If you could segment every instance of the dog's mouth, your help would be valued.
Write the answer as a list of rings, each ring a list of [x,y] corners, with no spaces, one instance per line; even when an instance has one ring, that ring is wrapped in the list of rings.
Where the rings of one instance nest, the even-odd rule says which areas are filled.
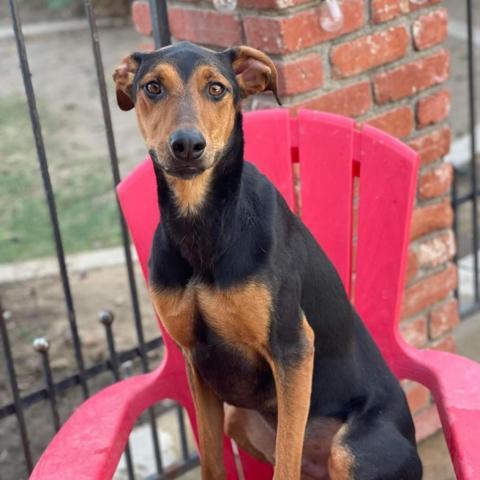
[[[182,179],[191,179],[197,176],[202,174],[207,168],[203,163],[203,161],[197,163],[191,164],[180,164],[172,159],[168,158],[166,162],[160,162],[158,155],[156,150],[150,148],[149,152],[150,156],[153,160],[164,172],[170,176]]]
[[[190,166],[192,165],[184,166],[176,166],[166,167],[161,165],[161,168],[169,175],[177,178],[184,179],[191,179],[203,173],[207,169],[202,166]]]

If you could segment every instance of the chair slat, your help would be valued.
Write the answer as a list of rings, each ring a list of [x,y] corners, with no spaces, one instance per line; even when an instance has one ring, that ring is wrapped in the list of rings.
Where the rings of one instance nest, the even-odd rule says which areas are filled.
[[[288,110],[278,109],[251,112],[244,114],[243,125],[245,137],[245,159],[255,164],[263,174],[267,176],[282,194],[292,210],[294,210],[294,197],[291,154],[290,121]]]
[[[350,292],[352,228],[352,194],[354,130],[354,122],[344,117],[312,111],[300,111],[298,115],[299,153],[301,180],[301,215],[303,220],[335,266],[348,292]]]
[[[125,221],[127,223],[132,240],[135,246],[144,276],[148,281],[148,262],[153,236],[160,219],[158,204],[156,182],[153,166],[149,156],[144,161],[119,184],[117,188],[117,193]]]
[[[404,280],[411,214],[415,196],[416,176],[418,165],[418,155],[408,147],[395,139],[372,127],[366,126],[363,132],[360,159],[360,181],[359,204],[358,245],[356,272],[355,303],[358,311],[393,369],[398,372],[395,366],[400,360],[397,354],[399,350],[398,327]]]

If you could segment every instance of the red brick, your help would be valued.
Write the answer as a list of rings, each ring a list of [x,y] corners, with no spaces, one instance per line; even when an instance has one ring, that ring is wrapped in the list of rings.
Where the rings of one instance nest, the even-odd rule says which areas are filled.
[[[451,230],[447,232],[439,234],[434,237],[424,241],[418,246],[417,256],[420,267],[425,268],[432,268],[437,267],[449,261],[453,258],[456,249],[454,236]]]
[[[452,183],[453,175],[453,170],[452,165],[448,163],[444,163],[437,168],[426,172],[422,174],[419,180],[419,194],[422,199],[428,199],[443,195],[449,191]]]
[[[439,340],[432,344],[431,348],[436,350],[443,351],[451,353],[455,353],[456,351],[456,346],[454,337],[451,335],[449,335],[443,338],[444,339]]]
[[[450,299],[445,303],[433,309],[430,314],[429,332],[430,338],[435,339],[450,331],[459,324],[460,320],[458,308],[458,303],[456,299]]]
[[[376,116],[366,121],[369,124],[399,138],[407,137],[413,130],[414,126],[414,116],[412,108],[408,106],[399,107]]]
[[[405,64],[383,73],[376,75],[374,81],[374,87],[377,100],[380,104],[398,100],[412,95],[424,89],[443,82],[447,80],[449,75],[449,53],[445,49],[441,51],[429,56],[413,62]]]
[[[152,31],[152,26],[150,14],[150,10],[148,1],[144,0],[135,0],[131,6],[131,12],[133,23],[137,31],[141,34],[146,36],[151,35]]]
[[[180,40],[186,40],[203,44],[228,47],[242,43],[242,34],[241,23],[237,14],[230,14],[211,11],[181,8],[171,6],[169,9],[169,19],[172,36]]]
[[[412,29],[415,47],[419,50],[427,49],[444,41],[447,37],[447,27],[448,15],[446,9],[440,9],[419,17],[413,24]]]
[[[447,126],[423,136],[417,137],[408,144],[420,154],[421,164],[424,165],[432,162],[448,154],[450,150],[451,140],[451,130],[448,126]]]
[[[422,347],[426,345],[427,341],[427,319],[424,315],[411,321],[402,322],[400,325],[400,330],[402,335],[406,342],[415,347]]]
[[[323,66],[321,57],[317,54],[311,54],[290,62],[277,62],[277,66],[279,77],[279,95],[293,95],[309,91],[323,86]]]
[[[417,120],[420,127],[425,127],[432,124],[438,123],[445,119],[449,116],[451,105],[450,92],[444,90],[420,99],[417,105]]]
[[[402,318],[407,318],[417,314],[431,305],[445,298],[450,292],[456,288],[457,284],[457,269],[453,264],[449,264],[447,268],[439,272],[424,278],[412,285],[406,288],[401,312]]]
[[[418,260],[417,255],[414,250],[409,250],[408,253],[407,263],[406,276],[406,280],[407,284],[411,282],[416,276],[418,272],[419,268],[419,264]]]
[[[408,13],[409,0],[372,0],[372,18],[375,23],[379,23],[387,21],[392,19],[403,13]]]
[[[431,396],[430,392],[427,388],[422,385],[417,383],[414,383],[405,388],[405,391],[408,404],[411,411],[413,413],[417,412],[429,406],[431,402]]]
[[[332,48],[330,58],[333,66],[333,70],[336,77],[348,77],[401,58],[406,54],[409,42],[409,34],[404,26],[394,27],[341,44]]]
[[[337,37],[360,28],[365,23],[364,6],[364,0],[350,0],[341,4],[345,19],[344,27],[339,32],[328,32],[322,29],[319,22],[319,7],[307,9],[286,17],[257,16],[244,16],[244,27],[247,43],[252,46],[268,53],[289,53],[301,50]]]
[[[273,9],[280,10],[294,6],[303,4],[308,2],[311,0],[239,0],[238,5],[244,8],[254,8],[259,10],[264,9]]]
[[[433,231],[451,227],[453,220],[453,212],[450,201],[448,199],[444,199],[441,203],[437,203],[425,206],[414,208],[410,235],[412,240],[413,240]]]
[[[431,406],[415,415],[414,418],[416,437],[417,442],[424,440],[432,435],[441,429],[441,424],[439,416],[435,405],[431,405]]]
[[[320,110],[344,115],[354,117],[364,114],[371,108],[372,103],[370,84],[368,81],[345,87],[309,100],[302,102],[291,107],[291,111],[295,112],[300,108],[308,108],[316,110]]]
[[[413,12],[418,10],[424,8],[441,3],[444,0],[428,0],[424,2],[426,3],[416,4],[411,1],[409,1],[409,12]]]
[[[442,0],[430,0],[422,5],[414,5],[408,0],[372,0],[372,18],[374,23],[381,23],[392,19],[402,14],[405,14],[423,7],[438,3]]]

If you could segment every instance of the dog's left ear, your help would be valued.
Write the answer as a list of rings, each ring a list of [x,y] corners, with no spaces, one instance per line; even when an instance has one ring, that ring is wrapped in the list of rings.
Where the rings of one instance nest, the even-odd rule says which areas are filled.
[[[282,105],[277,92],[277,70],[272,60],[264,53],[256,49],[246,46],[240,46],[228,50],[232,62],[232,66],[243,97],[253,94],[269,90],[273,93],[279,105]]]
[[[138,61],[135,56],[135,54],[129,55],[123,58],[120,65],[114,70],[113,76],[116,86],[116,96],[118,105],[122,111],[126,111],[131,110],[134,106],[133,96],[131,89],[135,76],[135,74],[138,68]]]

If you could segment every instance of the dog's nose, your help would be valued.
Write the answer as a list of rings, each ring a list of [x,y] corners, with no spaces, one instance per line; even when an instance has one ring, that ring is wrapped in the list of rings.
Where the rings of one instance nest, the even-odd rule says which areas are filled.
[[[188,130],[184,129],[182,130],[178,130],[171,135],[169,142],[170,150],[176,159],[186,162],[199,159],[205,150],[206,144],[205,138],[203,136],[198,130]]]

